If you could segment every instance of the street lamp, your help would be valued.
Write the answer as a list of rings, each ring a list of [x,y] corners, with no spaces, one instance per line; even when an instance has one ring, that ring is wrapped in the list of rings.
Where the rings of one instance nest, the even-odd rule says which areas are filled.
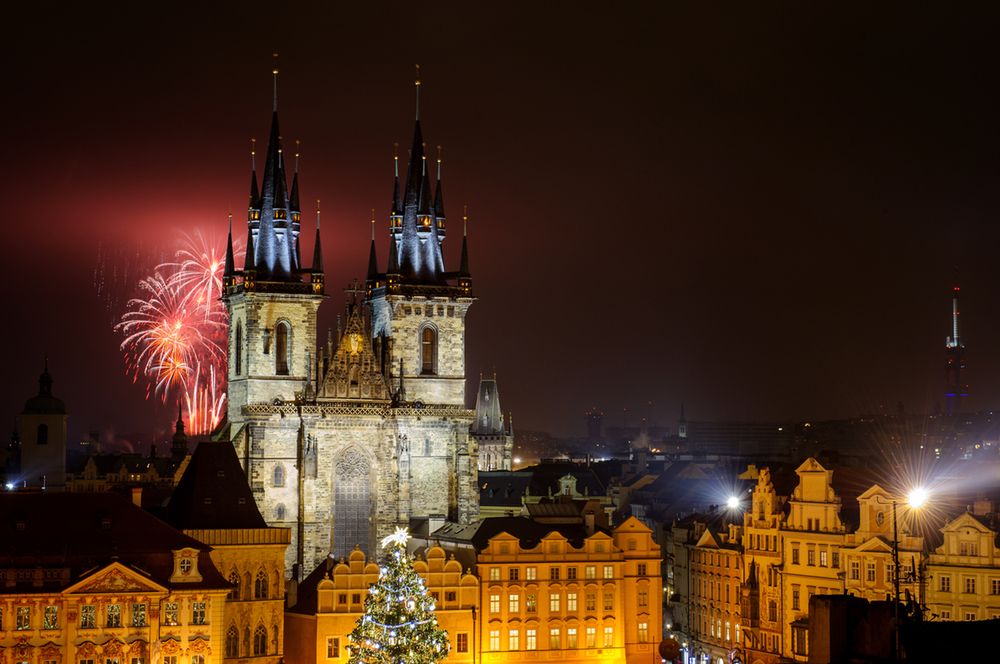
[[[893,580],[893,611],[895,626],[894,630],[895,650],[895,656],[898,661],[900,652],[899,631],[900,570],[897,507],[899,501],[895,498],[891,498],[893,529],[892,554],[894,571]],[[916,487],[908,493],[906,504],[913,509],[917,509],[924,505],[929,497],[929,493],[924,487]]]
[[[727,500],[727,507],[730,509],[737,509],[740,505],[740,501],[738,497],[732,494]]]

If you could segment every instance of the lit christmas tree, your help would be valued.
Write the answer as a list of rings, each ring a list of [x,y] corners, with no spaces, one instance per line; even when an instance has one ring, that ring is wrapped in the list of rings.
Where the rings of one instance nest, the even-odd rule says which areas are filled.
[[[406,529],[398,528],[394,534],[383,539],[382,547],[386,550],[378,581],[370,587],[363,614],[349,637],[349,664],[435,664],[445,658],[449,649],[448,633],[439,627],[434,613],[435,603],[428,593],[423,580],[414,569],[406,550],[406,543],[409,538]]]

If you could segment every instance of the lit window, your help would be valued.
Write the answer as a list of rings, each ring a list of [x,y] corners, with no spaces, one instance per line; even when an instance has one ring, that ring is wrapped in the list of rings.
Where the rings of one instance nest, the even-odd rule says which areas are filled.
[[[58,629],[58,607],[53,605],[45,606],[43,617],[43,629],[49,630]]]
[[[92,629],[96,627],[96,607],[93,605],[81,605],[80,624],[81,629]]]
[[[605,592],[604,595],[604,603],[603,605],[604,611],[614,611],[614,595],[610,592]]]
[[[520,637],[518,629],[510,629],[508,635],[508,650],[515,651],[520,649]]]
[[[614,575],[614,570],[612,565],[605,565],[603,568],[603,579],[613,579]]]
[[[518,613],[520,610],[520,595],[517,593],[511,593],[508,598],[508,609],[509,613]]]
[[[146,626],[146,604],[142,603],[132,604],[132,626],[137,627],[142,627]]]
[[[638,622],[638,639],[640,642],[644,642],[648,641],[648,622]],[[728,628],[728,622],[727,625]]]
[[[568,592],[567,595],[567,603],[566,611],[573,612],[577,611],[577,592]]]
[[[533,593],[527,593],[526,596],[526,611],[529,613],[535,613],[537,610],[537,595]]]
[[[492,614],[500,614],[500,594],[491,594],[489,602],[490,612]]]
[[[595,593],[587,593],[585,596],[585,611],[592,612],[596,610],[596,597]]]
[[[206,602],[192,602],[192,617],[191,624],[196,625],[206,625]]]
[[[811,566],[815,566],[815,550],[811,547],[807,549],[807,565]]]
[[[559,627],[550,628],[550,637],[549,650],[557,650],[561,649],[561,632]]]
[[[605,626],[604,629],[604,636],[603,647],[612,647],[614,640],[614,628],[611,626]]]
[[[489,630],[489,649],[492,651],[500,651],[500,630]]]
[[[828,551],[822,548],[819,553],[819,564],[822,568],[827,566]]]
[[[500,567],[491,567],[489,571],[489,580],[494,581],[500,581]]]
[[[527,580],[535,580],[537,577],[537,567],[527,567],[525,571]]]
[[[166,602],[164,605],[164,618],[163,625],[174,626],[179,625],[179,604],[176,602]]]
[[[586,629],[586,641],[585,648],[592,648],[596,647],[596,627],[588,626]]]
[[[109,604],[106,612],[107,620],[107,627],[121,627],[122,623],[121,608],[121,604]]]
[[[21,607],[17,607],[16,616],[16,623],[15,627],[17,631],[30,630],[31,628],[31,607],[19,606]]]
[[[591,565],[585,567],[585,579],[596,579],[596,566]]]
[[[552,613],[559,612],[561,609],[561,595],[557,593],[551,593],[550,596],[550,604],[549,611]]]
[[[569,649],[575,649],[578,647],[577,640],[577,628],[567,628],[567,642],[566,647]]]
[[[535,628],[528,628],[526,631],[526,650],[536,650],[537,646],[537,633]]]

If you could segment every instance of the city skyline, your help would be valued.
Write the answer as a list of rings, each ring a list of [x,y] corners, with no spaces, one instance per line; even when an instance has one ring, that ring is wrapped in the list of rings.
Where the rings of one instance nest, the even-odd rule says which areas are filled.
[[[16,132],[2,149],[6,163],[19,165],[1,187],[18,222],[10,230],[12,278],[3,283],[18,319],[28,327],[1,393],[13,417],[32,393],[46,354],[75,437],[91,430],[148,431],[173,424],[174,407],[155,407],[127,374],[93,278],[100,250],[113,267],[142,267],[113,257],[140,255],[152,264],[173,252],[179,232],[198,230],[224,238],[227,213],[244,214],[250,137],[263,146],[270,107],[271,50],[281,52],[280,98],[286,142],[300,140],[303,205],[322,199],[328,299],[321,309],[320,327],[333,326],[344,299],[338,288],[364,276],[373,206],[381,238],[388,223],[393,143],[409,144],[414,62],[423,65],[422,121],[442,148],[453,238],[445,247],[446,266],[457,267],[459,210],[468,203],[471,263],[479,301],[469,318],[468,401],[473,402],[477,374],[496,371],[503,402],[522,428],[583,435],[583,410],[596,405],[614,421],[624,408],[652,407],[659,424],[673,424],[684,402],[689,419],[782,420],[849,416],[902,402],[910,413],[944,410],[946,337],[950,330],[950,290],[960,283],[972,410],[1000,404],[1000,350],[988,344],[997,319],[990,247],[997,245],[996,202],[987,194],[996,177],[995,92],[978,82],[990,49],[987,20],[859,8],[832,17],[812,8],[716,17],[711,10],[643,6],[606,27],[595,14],[538,10],[527,22],[504,16],[510,36],[497,37],[486,15],[402,12],[386,25],[356,6],[338,17],[278,17],[301,38],[276,39],[246,16],[163,17],[154,27],[124,14],[80,32],[69,14],[49,20],[44,40],[31,30],[12,38],[18,53],[12,83],[28,103],[7,109]],[[249,37],[237,43],[207,38],[223,26]],[[398,41],[365,49],[388,25]],[[443,37],[428,44],[418,37],[430,25]],[[311,236],[302,242],[303,255],[312,255]]]

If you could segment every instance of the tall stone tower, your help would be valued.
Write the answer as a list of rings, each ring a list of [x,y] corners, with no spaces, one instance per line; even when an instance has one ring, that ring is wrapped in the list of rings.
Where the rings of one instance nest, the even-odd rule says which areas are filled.
[[[260,191],[253,162],[247,224],[247,259],[243,270],[236,271],[230,241],[224,282],[225,300],[230,313],[228,436],[239,454],[261,513],[270,525],[291,527],[293,539],[286,558],[286,572],[299,579],[329,555],[344,557],[356,546],[373,555],[377,541],[397,528],[432,516],[466,524],[478,516],[477,449],[468,431],[474,416],[465,406],[465,316],[473,300],[465,240],[459,272],[444,270],[445,215],[439,164],[433,199],[418,118],[403,200],[399,195],[398,166],[389,226],[390,246],[387,268],[380,271],[375,246],[374,224],[364,302],[359,302],[353,289],[348,300],[343,325],[326,334],[326,344],[317,343],[317,312],[325,293],[318,210],[312,269],[303,268],[298,247],[299,216],[297,172],[288,197],[276,102]]]
[[[39,395],[29,398],[20,417],[21,445],[19,481],[29,487],[62,490],[65,486],[67,426],[68,419],[64,402],[53,395],[52,388],[53,381],[48,369],[47,358],[44,369],[39,378]]]
[[[471,431],[478,447],[480,471],[512,470],[513,434],[512,422],[506,422],[501,409],[496,377],[495,373],[492,377],[481,377],[476,405],[476,416]]]

